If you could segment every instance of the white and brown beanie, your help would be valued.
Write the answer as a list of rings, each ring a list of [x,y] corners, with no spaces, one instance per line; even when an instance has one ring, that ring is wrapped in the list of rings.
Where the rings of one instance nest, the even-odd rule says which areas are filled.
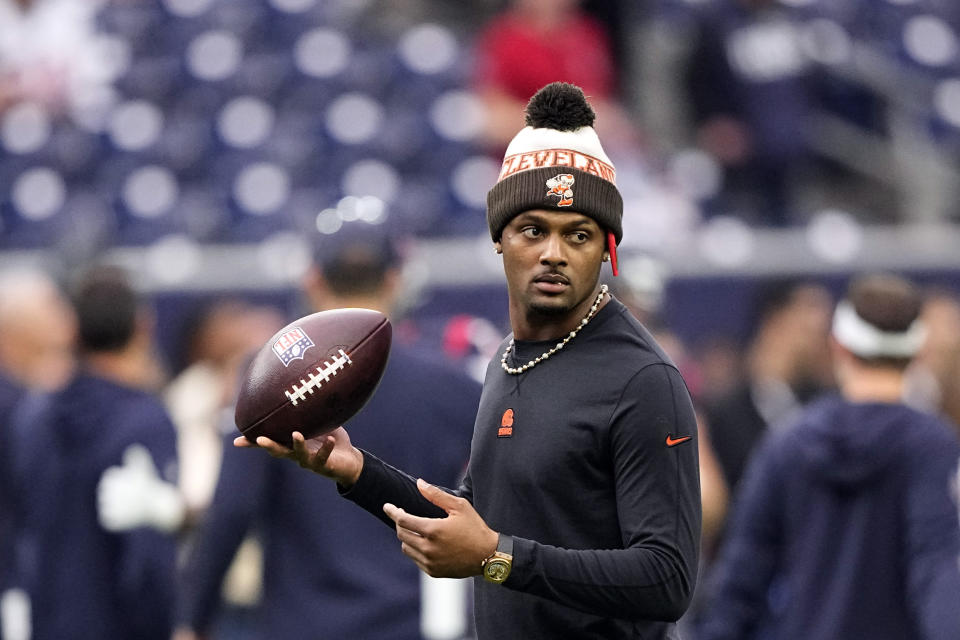
[[[615,168],[603,149],[593,126],[595,114],[579,87],[568,83],[556,82],[544,87],[533,96],[526,107],[526,125],[508,145],[497,183],[487,194],[487,219],[492,238],[496,242],[500,240],[503,229],[513,217],[524,211],[538,209],[578,212],[594,219],[605,230],[614,275],[617,274],[616,247],[622,237],[623,200],[615,182]]]

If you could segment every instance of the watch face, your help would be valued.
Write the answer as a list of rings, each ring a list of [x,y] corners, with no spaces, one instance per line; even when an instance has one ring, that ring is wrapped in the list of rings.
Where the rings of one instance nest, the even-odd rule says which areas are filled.
[[[486,565],[484,569],[486,578],[494,582],[503,582],[508,576],[511,568],[509,563],[500,559],[491,559]]]

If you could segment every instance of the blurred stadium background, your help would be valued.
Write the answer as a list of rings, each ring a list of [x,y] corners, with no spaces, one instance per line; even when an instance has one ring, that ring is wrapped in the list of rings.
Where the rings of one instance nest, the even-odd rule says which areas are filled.
[[[58,51],[65,69],[35,73],[18,94],[0,92],[0,265],[37,264],[62,275],[96,258],[129,266],[144,289],[158,296],[162,329],[171,327],[185,300],[218,292],[240,292],[295,308],[292,295],[316,234],[335,234],[344,223],[381,224],[409,239],[409,307],[430,335],[433,318],[470,313],[506,326],[501,269],[489,248],[484,216],[485,192],[495,178],[502,149],[484,143],[485,113],[475,82],[475,42],[488,21],[507,6],[505,1],[375,0],[90,0],[59,3],[65,13],[28,41],[14,22],[0,20],[0,77],[11,78],[33,49]],[[851,271],[886,267],[954,286],[960,281],[960,6],[950,0],[657,0],[584,2],[582,6],[604,25],[615,55],[618,100],[636,129],[636,144],[612,146],[625,202],[624,282],[643,295],[684,338],[743,330],[746,296],[759,278],[790,275],[813,276],[838,284]],[[728,62],[718,73],[717,53]]]

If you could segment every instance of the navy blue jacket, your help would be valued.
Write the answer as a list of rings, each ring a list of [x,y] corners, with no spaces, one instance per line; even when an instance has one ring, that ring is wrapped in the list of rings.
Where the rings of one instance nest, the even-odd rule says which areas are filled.
[[[107,639],[170,640],[176,553],[175,538],[144,527],[125,534],[108,533],[97,523],[96,488],[104,469],[121,463],[124,450],[134,442],[144,445],[167,480],[176,480],[176,433],[161,403],[152,395],[81,372],[63,391],[41,398],[31,398],[17,415],[15,427],[17,494],[24,520],[19,524],[18,546],[21,550],[20,577],[26,584],[32,600],[34,640],[100,640]]]
[[[960,519],[948,486],[956,479],[960,445],[949,427],[932,416],[894,404],[853,404],[832,396],[810,406],[796,425],[773,431],[752,459],[735,506],[730,533],[716,569],[716,589],[697,640],[776,638],[780,640],[902,639],[955,640],[960,637]]]
[[[265,552],[263,596],[257,618],[262,637],[289,640],[335,638],[419,640],[419,569],[401,553],[395,534],[338,496],[336,485],[286,461],[274,459],[259,451],[234,448],[226,443],[220,477],[213,501],[199,528],[184,571],[178,609],[178,622],[206,632],[218,608],[221,581],[242,539],[252,528],[258,530]],[[346,425],[354,444],[399,460],[408,470],[438,484],[456,485],[463,475],[469,454],[470,435],[480,395],[480,384],[466,376],[394,346],[382,382],[366,407]]]
[[[22,389],[0,373],[0,594],[12,585],[13,578],[11,570],[14,560],[12,554],[14,497],[11,490],[13,481],[10,475],[11,463],[10,456],[10,422],[15,407],[22,394]],[[0,640],[4,634],[0,629]]]

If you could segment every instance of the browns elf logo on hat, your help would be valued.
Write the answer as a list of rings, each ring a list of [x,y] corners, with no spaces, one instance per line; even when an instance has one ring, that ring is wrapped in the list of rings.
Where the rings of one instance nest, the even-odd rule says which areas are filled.
[[[559,174],[549,179],[545,183],[548,188],[547,197],[554,196],[559,199],[557,206],[563,207],[573,205],[573,192],[572,187],[575,182],[575,177],[571,174]]]
[[[623,199],[617,187],[615,167],[604,151],[593,125],[596,116],[579,86],[556,81],[544,87],[532,97],[525,109],[525,127],[516,134],[507,147],[498,180],[487,194],[487,220],[493,242],[499,242],[502,231],[512,218],[524,211],[540,209],[570,210],[594,219],[606,234],[613,275],[617,275],[616,247],[622,238]],[[573,184],[578,185],[575,205]],[[544,183],[549,190],[544,194]]]

